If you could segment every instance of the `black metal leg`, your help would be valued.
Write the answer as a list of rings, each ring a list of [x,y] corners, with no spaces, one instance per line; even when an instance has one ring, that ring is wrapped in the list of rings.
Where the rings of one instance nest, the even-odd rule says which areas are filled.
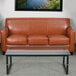
[[[2,52],[2,55],[5,55],[5,52]]]
[[[67,56],[66,67],[66,74],[68,74],[69,66],[69,56]]]
[[[65,55],[64,57],[63,55],[63,66],[66,74],[68,75],[69,69],[69,55]],[[12,56],[6,55],[6,74],[9,74],[10,72],[10,71],[12,64]],[[10,64],[9,61],[9,56],[10,58]]]
[[[12,66],[12,56],[10,56],[10,66]]]
[[[12,56],[8,56],[6,56],[6,73],[9,74],[12,64]],[[8,57],[10,57],[10,62],[9,64],[9,60]]]
[[[68,71],[69,67],[69,56],[65,56],[63,56],[63,66],[66,73],[67,75],[68,73],[69,69]],[[66,60],[65,59],[65,57],[66,57]],[[66,61],[66,64],[65,62],[65,61]]]
[[[9,70],[8,61],[8,56],[6,56],[6,73],[9,74]]]
[[[71,55],[73,55],[73,52],[70,52]]]
[[[63,56],[63,65],[65,65],[65,56]]]
[[[10,60],[9,67],[9,73],[12,65],[12,56],[10,56]]]

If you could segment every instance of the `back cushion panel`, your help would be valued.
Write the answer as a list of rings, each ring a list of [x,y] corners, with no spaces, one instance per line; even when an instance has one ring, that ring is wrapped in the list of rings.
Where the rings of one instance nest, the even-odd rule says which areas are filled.
[[[69,24],[68,23],[68,19],[60,19],[62,18],[58,19],[56,19],[52,18],[54,19],[49,19],[47,25],[48,23],[47,28],[47,34],[50,35],[60,35],[64,34],[65,36],[66,32],[67,27],[68,29]]]
[[[69,19],[67,18],[7,18],[6,23],[7,26],[9,30],[10,34],[18,34],[33,35],[55,35],[60,34],[58,35],[62,34],[65,34],[66,33],[66,29],[69,27],[70,23]]]
[[[7,22],[8,28],[10,32],[10,34],[23,34],[27,35],[28,33],[29,25],[28,24],[28,20],[8,20]]]
[[[40,19],[36,19],[34,20],[29,20],[29,35],[46,35],[47,33],[47,20],[43,19],[42,20]]]

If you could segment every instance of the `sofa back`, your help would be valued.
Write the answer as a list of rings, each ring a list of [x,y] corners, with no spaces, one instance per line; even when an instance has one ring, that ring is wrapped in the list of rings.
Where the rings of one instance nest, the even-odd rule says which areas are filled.
[[[66,34],[66,30],[70,25],[70,20],[67,18],[7,18],[6,21],[6,27],[8,27],[8,29],[10,32],[10,34],[16,34],[31,35],[53,35],[62,34]]]

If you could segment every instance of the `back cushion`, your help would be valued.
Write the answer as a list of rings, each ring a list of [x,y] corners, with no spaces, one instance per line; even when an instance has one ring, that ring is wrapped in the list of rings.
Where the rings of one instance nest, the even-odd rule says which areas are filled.
[[[66,32],[66,29],[69,27],[70,23],[68,18],[7,18],[6,21],[6,26],[8,27],[10,34],[16,34],[31,35],[57,35],[60,34],[58,35],[64,34],[65,36]]]
[[[29,19],[29,35],[47,35],[47,20],[45,19],[36,18],[34,19]]]
[[[66,31],[70,24],[69,19],[65,18],[50,18],[49,20],[48,18],[47,29],[47,34],[50,35],[60,35],[64,34],[65,36],[66,32]]]
[[[8,33],[13,34],[22,34],[25,35],[23,34],[27,35],[28,33],[29,28],[28,21],[28,20],[15,19],[8,19],[7,21],[7,25],[10,32]]]

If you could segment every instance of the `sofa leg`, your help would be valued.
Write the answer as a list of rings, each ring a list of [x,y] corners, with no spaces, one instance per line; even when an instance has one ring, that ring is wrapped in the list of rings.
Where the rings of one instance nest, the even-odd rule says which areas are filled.
[[[73,55],[73,52],[70,52],[71,55]]]
[[[5,52],[2,52],[2,55],[5,55]]]

